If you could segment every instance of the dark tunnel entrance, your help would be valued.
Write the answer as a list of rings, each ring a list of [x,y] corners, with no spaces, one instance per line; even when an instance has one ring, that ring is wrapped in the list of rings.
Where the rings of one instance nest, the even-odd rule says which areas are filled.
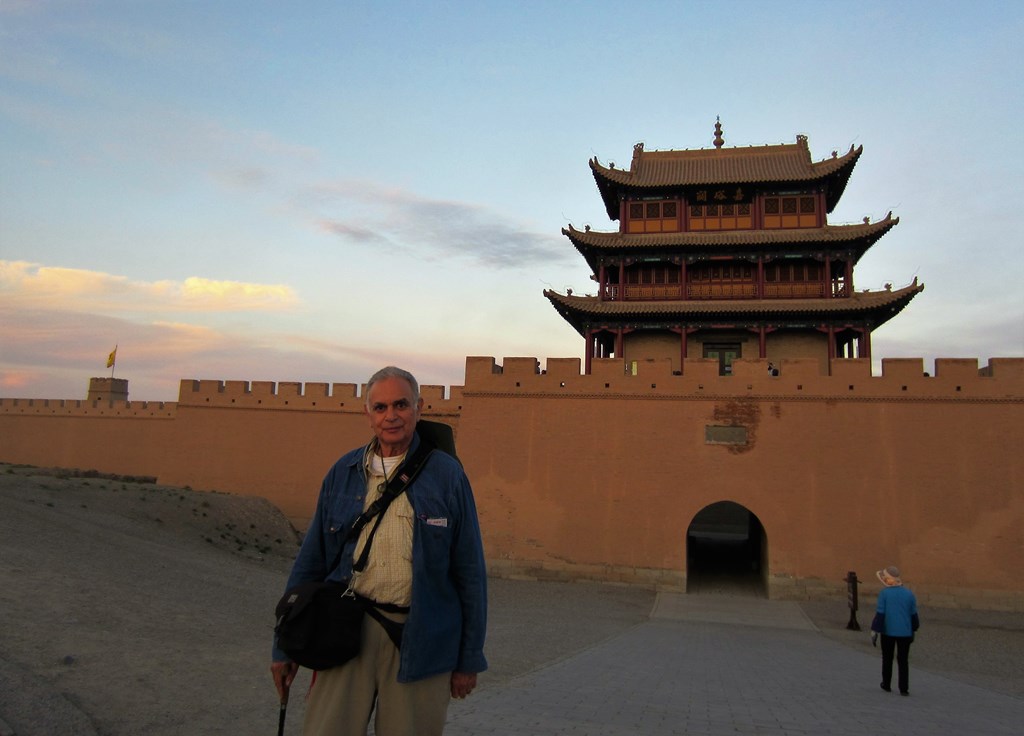
[[[766,597],[767,538],[758,517],[741,505],[727,500],[708,505],[696,515],[688,528],[686,537],[687,593],[720,593]]]

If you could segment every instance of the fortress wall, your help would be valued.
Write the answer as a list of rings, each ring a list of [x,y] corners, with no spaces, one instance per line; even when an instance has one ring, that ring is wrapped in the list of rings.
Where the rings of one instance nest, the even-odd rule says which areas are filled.
[[[33,399],[0,399],[0,462],[89,469],[110,473],[150,476],[165,484],[265,497],[279,507],[300,530],[308,524],[322,479],[332,464],[347,450],[367,442],[372,434],[363,410],[362,385],[347,383],[296,383],[292,382],[195,380],[181,380],[178,403],[65,401]],[[447,398],[443,386],[423,385],[424,417],[452,425],[457,431],[462,387],[452,387]]]
[[[364,409],[365,387],[354,384],[296,383],[182,380],[179,395],[180,430],[160,474],[161,482],[267,497],[302,530],[311,518],[322,479],[336,460],[349,449],[366,443],[373,436]],[[457,426],[461,387],[452,387],[452,398],[446,398],[444,386],[422,385],[423,417]]]
[[[166,447],[174,431],[177,408],[175,403],[132,401],[108,401],[29,399],[0,399],[0,461],[40,466],[74,468],[126,475],[156,476],[162,447]]]
[[[767,534],[767,578],[772,597],[797,597],[842,591],[846,570],[857,570],[870,589],[869,573],[886,563],[904,566],[922,601],[1024,609],[1024,504],[1019,446],[1024,425],[1024,359],[993,359],[980,370],[976,360],[938,359],[927,376],[922,359],[883,359],[881,376],[873,376],[867,359],[834,361],[830,377],[816,359],[781,360],[779,377],[768,376],[766,360],[738,360],[731,377],[718,376],[717,360],[687,359],[682,376],[673,372],[671,359],[641,361],[633,377],[622,360],[594,360],[591,375],[582,375],[578,358],[533,359],[469,357],[463,387],[423,386],[424,416],[454,425],[459,451],[476,492],[489,563],[495,574],[614,580],[672,587],[685,587],[687,527],[701,508],[721,500],[735,501],[756,514]],[[0,461],[85,468],[124,474],[156,476],[160,482],[267,497],[302,529],[312,513],[321,479],[341,452],[366,442],[370,435],[358,384],[186,380],[176,404],[0,399]]]
[[[908,568],[921,595],[950,603],[982,598],[991,606],[1024,607],[1017,570],[1024,566],[1024,505],[1019,447],[1024,418],[1021,360],[992,360],[988,376],[980,376],[976,361],[937,360],[934,377],[925,377],[922,360],[885,360],[882,376],[872,377],[868,359],[838,361],[831,377],[822,374],[817,360],[783,361],[780,377],[768,377],[765,361],[738,361],[731,377],[719,378],[715,361],[687,361],[684,376],[673,376],[667,360],[643,362],[636,377],[626,375],[620,361],[595,361],[591,376],[579,375],[570,363],[549,364],[546,375],[520,359],[501,368],[488,359],[468,360],[460,451],[475,487],[491,563],[506,574],[607,578],[685,586],[687,525],[706,505],[727,499],[743,505],[759,517],[768,538],[768,578],[775,598],[841,590],[846,570],[871,571],[891,562]],[[708,437],[708,427],[738,428],[747,435],[744,444],[721,444]]]
[[[365,415],[354,404],[352,409],[320,411],[297,407],[227,409],[201,406],[180,407],[178,429],[164,456],[159,475],[160,483],[265,497],[277,506],[301,530],[308,525],[322,479],[331,466],[345,450],[366,442],[372,436]]]

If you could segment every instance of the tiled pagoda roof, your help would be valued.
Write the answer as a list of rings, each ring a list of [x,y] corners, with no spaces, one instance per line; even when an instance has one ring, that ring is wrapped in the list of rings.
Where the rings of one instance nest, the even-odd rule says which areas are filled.
[[[784,318],[788,321],[818,319],[826,321],[843,318],[858,319],[871,318],[874,327],[883,324],[901,311],[925,287],[915,279],[911,285],[897,290],[855,292],[853,296],[845,298],[771,299],[659,301],[602,301],[593,296],[563,295],[551,290],[545,290],[544,294],[556,309],[580,334],[585,334],[585,323],[606,322],[610,324],[649,321],[705,322],[711,320],[735,321],[747,319],[759,321]]]
[[[645,151],[641,142],[635,146],[629,170],[601,165],[595,156],[589,163],[611,219],[618,220],[619,195],[623,190],[636,192],[719,185],[784,185],[805,184],[830,180],[826,198],[827,211],[831,212],[839,200],[864,146],[853,147],[845,154],[816,162],[812,161],[806,136],[798,136],[795,144],[768,145],[759,147],[742,147],[654,151]]]
[[[739,249],[758,249],[791,252],[794,245],[803,249],[849,247],[854,251],[857,260],[880,238],[900,221],[889,213],[879,222],[850,225],[827,225],[821,228],[677,232],[636,234],[575,229],[571,224],[562,230],[595,271],[598,263],[592,261],[594,256],[629,252],[685,254],[689,252],[729,251]]]

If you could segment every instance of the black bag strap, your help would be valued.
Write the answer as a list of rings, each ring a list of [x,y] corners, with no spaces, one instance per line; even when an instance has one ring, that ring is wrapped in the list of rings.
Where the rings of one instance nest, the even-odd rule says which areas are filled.
[[[343,539],[338,553],[328,569],[333,571],[340,563],[341,554],[350,540],[356,539],[367,524],[376,516],[376,522],[359,557],[353,566],[354,571],[362,571],[367,563],[371,544],[385,512],[392,502],[407,489],[408,485],[413,481],[425,464],[428,457],[434,449],[433,445],[422,439],[415,453],[406,459],[387,483],[385,490],[355,521]]]
[[[391,502],[405,491],[405,483],[402,488],[395,493],[388,495],[387,501],[381,506],[379,511],[376,516],[376,520],[368,536],[365,544],[358,559],[353,564],[353,572],[361,572],[365,569],[368,559],[370,548],[383,519],[385,513]],[[389,494],[390,488],[386,488],[380,500],[387,494]]]
[[[365,609],[367,614],[376,620],[384,629],[386,633],[397,649],[401,649],[402,640],[404,631],[404,622],[395,621],[383,615],[380,611],[382,610],[403,613],[408,613],[409,607],[400,607],[389,604],[379,604],[368,600]]]

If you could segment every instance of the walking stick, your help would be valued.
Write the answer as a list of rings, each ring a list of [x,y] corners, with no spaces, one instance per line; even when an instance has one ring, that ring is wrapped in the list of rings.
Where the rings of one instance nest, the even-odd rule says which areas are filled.
[[[277,736],[284,736],[284,728],[286,716],[288,697],[287,692],[282,698],[280,702],[279,717]]]

